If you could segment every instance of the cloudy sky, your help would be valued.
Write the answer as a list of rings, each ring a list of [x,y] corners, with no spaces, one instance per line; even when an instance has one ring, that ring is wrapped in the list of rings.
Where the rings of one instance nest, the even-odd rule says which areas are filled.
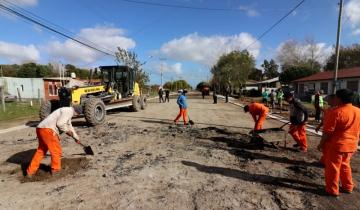
[[[284,21],[259,41],[255,39],[297,4],[300,0],[176,0],[169,1],[163,0],[139,0],[146,3],[181,5],[187,8],[177,8],[151,5],[122,0],[0,0],[0,3],[31,15],[35,15],[54,24],[58,28],[68,34],[81,40],[85,40],[103,51],[114,52],[117,46],[135,51],[145,63],[144,67],[151,75],[151,83],[160,83],[160,68],[164,73],[164,80],[184,78],[190,81],[193,85],[210,77],[209,69],[216,61],[219,55],[238,49],[248,49],[256,59],[259,67],[264,59],[275,58],[277,49],[287,40],[304,40],[307,36],[315,39],[323,54],[328,54],[331,50],[336,38],[337,10],[338,0],[308,0]],[[58,61],[65,63],[72,63],[79,66],[92,68],[101,65],[115,65],[114,59],[101,53],[95,51],[0,10],[0,63],[22,63],[32,61],[43,63]],[[342,44],[347,45],[360,42],[360,0],[345,0],[343,25]],[[208,8],[208,10],[190,9],[190,7],[201,8]]]

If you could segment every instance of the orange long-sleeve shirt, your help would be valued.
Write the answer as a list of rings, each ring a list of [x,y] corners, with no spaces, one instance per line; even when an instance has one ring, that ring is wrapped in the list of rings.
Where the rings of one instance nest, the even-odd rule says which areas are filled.
[[[249,113],[254,117],[259,116],[265,114],[267,114],[269,111],[269,109],[264,105],[263,104],[254,102],[255,103],[250,104],[249,107]]]
[[[324,123],[324,132],[329,135],[330,135],[330,139],[328,139],[327,144],[333,151],[344,152],[354,152],[357,150],[360,133],[360,109],[350,104],[345,104],[334,109],[327,113]]]

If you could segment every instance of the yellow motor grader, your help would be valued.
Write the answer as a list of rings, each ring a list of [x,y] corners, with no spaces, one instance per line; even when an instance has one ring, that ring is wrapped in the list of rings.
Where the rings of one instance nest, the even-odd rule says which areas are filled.
[[[136,112],[146,108],[147,104],[147,99],[145,95],[142,95],[138,84],[135,80],[135,71],[127,66],[100,66],[99,69],[101,72],[100,76],[101,78],[101,85],[92,85],[80,87],[75,86],[70,88],[62,87],[58,90],[59,100],[51,100],[43,103],[40,109],[40,118],[43,119],[47,117],[51,112],[61,107],[66,107],[76,105],[81,105],[83,108],[83,114],[87,122],[91,125],[98,125],[105,122],[106,115],[106,111],[123,107],[129,107]]]

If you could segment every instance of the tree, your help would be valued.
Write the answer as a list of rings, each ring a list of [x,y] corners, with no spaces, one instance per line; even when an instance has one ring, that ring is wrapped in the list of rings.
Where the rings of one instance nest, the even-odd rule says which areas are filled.
[[[280,62],[281,66],[301,66],[308,65],[312,68],[317,68],[318,65],[320,65],[320,69],[324,59],[323,46],[320,44],[316,43],[314,39],[310,38],[306,38],[303,42],[299,42],[295,40],[290,40],[282,44],[279,49],[277,55],[277,60]]]
[[[251,70],[251,73],[250,73],[248,78],[256,81],[261,81],[263,76],[262,70],[255,68]]]
[[[168,89],[172,91],[176,91],[180,89],[192,89],[192,88],[187,81],[183,80],[177,80],[173,82],[166,82],[163,86],[163,88]]]
[[[136,53],[134,52],[127,51],[126,49],[121,49],[123,48],[118,47],[118,52],[116,52],[116,58],[118,62],[125,65],[130,67],[131,68],[135,71],[136,78],[135,78],[138,83],[139,83],[140,87],[144,87],[149,81],[149,74],[145,72],[142,68],[143,63],[140,62]]]
[[[245,83],[249,76],[251,72],[255,67],[255,58],[246,50],[241,51],[234,51],[228,54],[222,55],[217,62],[212,68],[211,71],[213,75],[212,83],[220,87],[226,87],[228,84],[234,88],[241,88]]]
[[[23,64],[20,68],[17,73],[17,77],[26,78],[36,78],[37,76],[37,65],[34,63],[26,63],[28,64]]]
[[[278,67],[279,67],[273,59],[270,60],[270,63],[269,61],[265,59],[263,64],[261,66],[263,67],[264,71],[264,75],[269,79],[271,79],[279,76]]]
[[[15,77],[17,76],[17,72],[20,68],[20,66],[16,64],[12,64],[14,65],[1,65],[2,69],[2,74],[4,75],[0,75],[0,76],[9,77]]]
[[[199,83],[198,83],[196,87],[196,89],[200,91],[205,87],[210,87],[210,84],[207,82],[203,81]]]
[[[360,44],[354,44],[354,45],[347,47],[342,47],[340,48],[339,61],[339,69],[358,67],[360,66]],[[330,71],[335,70],[335,64],[336,56],[335,51],[328,59],[325,68],[326,71]]]
[[[285,68],[282,69],[284,69],[280,75],[280,81],[285,84],[289,84],[293,81],[300,78],[309,76],[318,72],[318,70],[310,68],[312,67],[310,66],[306,66],[289,66]]]

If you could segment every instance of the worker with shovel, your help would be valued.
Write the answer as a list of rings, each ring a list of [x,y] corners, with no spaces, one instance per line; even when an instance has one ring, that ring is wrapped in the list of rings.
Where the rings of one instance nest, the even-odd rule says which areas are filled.
[[[266,119],[267,114],[269,113],[269,109],[264,105],[263,104],[254,102],[249,105],[246,105],[244,108],[245,113],[249,112],[252,116],[255,122],[254,131],[261,130]]]
[[[177,103],[180,109],[180,111],[178,115],[174,121],[175,124],[177,124],[181,116],[182,118],[183,116],[184,125],[187,125],[187,106],[186,97],[185,95],[187,91],[185,90],[178,90],[179,96],[177,100]]]
[[[292,92],[285,92],[284,95],[284,99],[289,103],[290,107],[290,121],[291,123],[289,131],[290,134],[296,142],[295,146],[293,147],[298,147],[300,152],[307,152],[307,145],[306,126],[306,122],[308,119],[308,112],[304,106],[303,106],[299,100],[295,99],[295,98]]]
[[[77,116],[82,113],[82,106],[75,106],[73,107],[63,107],[58,109],[53,112],[47,117],[37,126],[36,131],[39,143],[38,147],[27,169],[27,176],[30,177],[35,174],[39,167],[40,163],[44,156],[49,150],[51,157],[51,170],[52,174],[59,172],[61,169],[61,155],[62,151],[59,136],[60,132],[65,132],[68,136],[73,137],[76,142],[80,144],[79,138],[74,129],[71,123],[72,117]]]
[[[326,155],[325,160],[325,174],[326,192],[332,196],[338,196],[340,191],[339,188],[339,181],[341,181],[342,188],[342,192],[347,193],[352,193],[354,186],[352,178],[352,173],[350,163],[352,155],[356,152],[358,146],[360,133],[360,109],[352,105],[353,93],[350,89],[341,89],[336,92],[336,101],[337,107],[331,111],[331,113],[326,115],[326,118],[324,122],[323,135],[320,144],[317,146],[320,151],[324,149],[324,144],[326,144],[325,150]]]

